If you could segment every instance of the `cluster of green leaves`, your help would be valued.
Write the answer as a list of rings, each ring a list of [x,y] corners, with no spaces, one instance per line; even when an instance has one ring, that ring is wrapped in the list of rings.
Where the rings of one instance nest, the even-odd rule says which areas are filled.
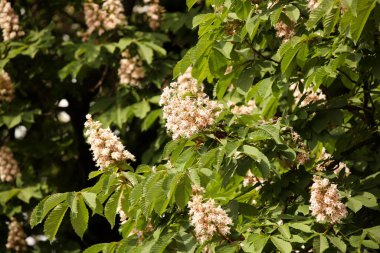
[[[189,17],[193,17],[192,26],[198,33],[197,43],[185,53],[180,61],[174,66],[175,58],[164,45],[169,42],[165,35],[152,33],[139,33],[132,27],[124,33],[125,37],[112,42],[64,43],[61,53],[68,52],[68,60],[59,69],[58,81],[71,83],[70,77],[85,87],[94,68],[105,73],[104,83],[114,84],[110,69],[117,65],[117,55],[127,47],[139,54],[152,71],[149,82],[155,84],[139,90],[124,88],[118,89],[105,85],[88,109],[106,125],[117,126],[132,153],[141,154],[141,165],[125,164],[90,173],[89,178],[95,184],[80,191],[54,194],[43,199],[33,211],[30,220],[32,227],[44,222],[44,233],[53,241],[66,213],[70,212],[70,222],[76,234],[82,238],[91,233],[90,221],[102,215],[112,227],[117,227],[121,239],[93,245],[86,249],[85,253],[144,252],[201,252],[205,250],[213,252],[309,252],[374,252],[380,248],[379,196],[380,140],[379,131],[380,89],[379,82],[380,4],[376,1],[320,0],[314,10],[308,9],[308,1],[294,1],[208,0],[203,4],[188,0]],[[206,91],[225,106],[212,127],[187,139],[168,141],[162,127],[157,130],[158,136],[141,151],[141,132],[165,122],[159,119],[162,111],[157,105],[161,85],[169,80],[167,71],[173,68],[173,79],[185,72],[192,65],[192,76],[206,85]],[[225,237],[217,235],[211,240],[203,244],[197,242],[190,221],[187,204],[192,194],[192,185],[205,187],[205,198],[211,198],[221,205],[233,221],[230,234]],[[337,184],[344,204],[349,208],[348,216],[339,224],[317,223],[309,210],[310,188],[314,174],[323,177]],[[302,106],[300,102],[296,104],[290,84],[296,84],[301,91],[319,88],[326,96],[325,100]],[[184,14],[168,13],[162,27],[183,36],[179,26],[188,24],[188,18],[180,19]],[[227,105],[229,101],[242,105],[253,99],[257,107],[250,115],[237,115],[232,113]],[[333,155],[333,162],[322,172],[315,171],[323,147]],[[278,22],[286,24],[293,34],[288,41],[275,36]],[[265,181],[244,187],[243,180],[249,170]],[[349,176],[333,173],[332,168],[340,162],[345,162],[352,172]],[[122,211],[129,217],[126,222],[119,225],[120,202]],[[303,146],[294,141],[291,134],[295,131],[303,138]],[[157,68],[154,59],[165,56],[170,58]],[[311,158],[305,163],[299,163],[298,156],[306,153]],[[76,97],[79,89],[70,83]],[[226,72],[227,66],[232,66],[232,72]]]
[[[0,120],[1,144],[10,146],[19,165],[22,176],[13,183],[0,183],[0,252],[6,252],[7,222],[14,215],[22,223],[28,236],[35,237],[45,232],[52,240],[60,225],[63,237],[52,244],[37,239],[36,244],[28,249],[34,252],[45,252],[53,250],[60,252],[81,252],[85,245],[118,239],[118,233],[111,232],[106,240],[102,230],[106,219],[90,224],[94,229],[84,237],[85,243],[75,236],[75,232],[83,234],[87,227],[85,202],[91,209],[93,202],[85,197],[93,198],[92,193],[82,192],[58,195],[46,201],[45,197],[50,194],[84,188],[87,184],[87,174],[95,168],[90,152],[83,136],[83,126],[86,114],[91,113],[106,126],[119,131],[121,139],[132,151],[140,162],[149,163],[161,160],[160,151],[165,143],[169,139],[161,125],[161,110],[158,105],[162,85],[170,80],[173,67],[183,53],[196,40],[196,34],[190,31],[192,17],[199,12],[199,8],[187,13],[184,0],[173,3],[164,0],[161,4],[168,10],[163,14],[161,28],[152,32],[143,15],[132,12],[133,6],[144,5],[143,1],[123,1],[128,21],[128,25],[106,33],[101,36],[94,35],[85,42],[77,33],[85,30],[83,7],[84,1],[62,0],[51,2],[34,0],[11,2],[26,35],[16,40],[0,41],[0,68],[9,73],[16,90],[15,98],[9,103],[0,103]],[[147,75],[142,81],[142,89],[133,89],[127,86],[120,86],[117,73],[122,52],[126,49],[141,58]],[[28,219],[40,199],[44,203],[50,203],[51,208],[37,215],[33,213],[34,226],[48,215],[51,226],[39,227],[32,230],[28,223]],[[67,224],[54,221],[68,210],[72,213],[71,218],[75,231]],[[95,213],[103,213],[102,209],[98,210]],[[54,209],[59,203],[61,208]]]

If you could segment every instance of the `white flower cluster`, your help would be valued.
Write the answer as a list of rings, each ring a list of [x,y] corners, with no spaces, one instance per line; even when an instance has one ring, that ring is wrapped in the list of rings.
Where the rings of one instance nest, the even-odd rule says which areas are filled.
[[[124,8],[120,0],[106,0],[101,7],[97,4],[90,1],[84,3],[84,8],[85,22],[87,26],[87,31],[79,35],[86,41],[92,33],[97,32],[98,35],[102,35],[106,31],[115,29],[118,26],[127,24],[126,18],[124,12]]]
[[[165,12],[165,9],[160,5],[159,0],[144,0],[144,3],[148,6],[147,8],[146,15],[148,19],[148,23],[150,28],[153,30],[157,30],[160,26],[162,14]]]
[[[210,199],[204,202],[203,196],[204,188],[193,187],[193,193],[192,200],[188,202],[189,212],[191,219],[190,224],[195,227],[195,235],[198,241],[202,243],[211,240],[214,235],[219,234],[225,236],[230,233],[230,228],[229,226],[233,225],[232,220],[227,214],[221,207],[222,206],[217,206],[214,200]]]
[[[301,100],[300,107],[303,107],[316,102],[320,101],[324,101],[326,100],[326,96],[319,88],[315,93],[314,90],[310,87],[307,89],[302,93],[300,91],[297,85],[298,84],[293,83],[289,88],[292,92],[293,90],[293,95],[295,99],[296,104],[298,104]],[[305,98],[302,100],[303,96]]]
[[[14,159],[13,154],[10,148],[6,146],[2,146],[0,149],[0,180],[3,182],[12,182],[18,177],[21,175],[18,165],[17,161]]]
[[[341,197],[337,189],[337,184],[331,184],[328,179],[321,179],[317,176],[314,176],[313,180],[314,182],[311,188],[310,209],[312,211],[312,215],[315,216],[318,222],[327,222],[333,224],[338,223],[347,216],[347,210],[345,205],[340,201]]]
[[[275,29],[277,30],[276,35],[277,37],[282,38],[285,42],[287,41],[295,35],[295,31],[293,26],[291,26],[287,25],[285,22],[281,21],[280,21],[276,24]]]
[[[0,102],[10,102],[12,101],[14,97],[15,91],[12,81],[8,73],[4,71],[2,71],[0,75]]]
[[[247,105],[245,105],[237,106],[235,102],[230,101],[226,104],[231,108],[231,112],[236,115],[248,115],[252,114],[255,109],[257,108],[254,100],[249,100],[251,101],[248,101]]]
[[[6,0],[0,0],[0,28],[2,29],[2,33],[4,41],[6,41],[14,39],[25,35],[24,30],[23,32],[22,28],[19,23],[19,18],[17,14],[16,14],[11,6],[11,4]]]
[[[320,3],[319,0],[309,0],[308,3],[308,7],[310,11],[314,10],[315,9],[319,6]]]
[[[96,165],[102,170],[108,166],[117,164],[119,162],[130,160],[134,161],[135,157],[128,151],[125,148],[116,135],[109,128],[105,129],[101,128],[101,123],[97,121],[92,121],[92,116],[88,114],[86,117],[87,121],[85,123],[87,140],[91,147],[90,148],[93,154],[94,161],[96,161]]]
[[[7,249],[12,250],[17,253],[20,253],[28,251],[27,250],[26,235],[20,223],[13,217],[12,217],[8,227],[9,230],[8,235],[6,246]]]
[[[144,78],[145,76],[145,71],[141,60],[137,55],[133,57],[132,58],[128,50],[125,50],[122,54],[122,58],[120,61],[120,66],[118,70],[119,82],[120,84],[125,85],[129,85],[135,87],[140,87],[140,80]]]
[[[216,118],[219,114],[222,106],[215,101],[210,100],[208,96],[203,91],[203,85],[198,83],[191,75],[191,67],[183,75],[179,76],[177,82],[172,82],[169,87],[164,88],[160,101],[160,105],[163,105],[163,117],[166,121],[165,127],[172,133],[172,138],[175,139],[182,137],[188,138],[193,134],[203,130],[209,126],[214,124]]]
[[[326,171],[326,167],[328,167],[333,161],[331,154],[328,153],[324,147],[323,146],[322,151],[317,161],[316,171],[317,171],[321,172]],[[333,169],[334,174],[338,174],[343,170],[345,171],[345,175],[348,176],[352,173],[351,172],[347,165],[343,162],[339,162],[339,164],[335,165]]]
[[[264,179],[262,178],[257,177],[253,174],[251,170],[249,170],[243,181],[243,185],[244,187],[251,186],[256,185],[254,184],[260,183],[260,184],[264,183]],[[256,188],[260,189],[262,187],[260,186]]]

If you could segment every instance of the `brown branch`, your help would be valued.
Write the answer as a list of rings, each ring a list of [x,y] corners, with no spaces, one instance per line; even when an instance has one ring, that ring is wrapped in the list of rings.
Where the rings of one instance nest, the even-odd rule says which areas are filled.
[[[339,68],[337,69],[339,73],[340,73],[353,83],[358,84],[358,82],[354,80],[346,73],[340,69]]]
[[[250,47],[253,52],[258,55],[262,58],[266,60],[271,61],[277,64],[281,63],[280,62],[273,59],[264,55],[259,51],[255,49],[251,43],[246,39],[246,40]]]
[[[102,76],[101,77],[95,86],[90,89],[91,92],[93,92],[97,90],[103,83],[105,78],[108,71],[108,66],[106,66],[102,73]]]

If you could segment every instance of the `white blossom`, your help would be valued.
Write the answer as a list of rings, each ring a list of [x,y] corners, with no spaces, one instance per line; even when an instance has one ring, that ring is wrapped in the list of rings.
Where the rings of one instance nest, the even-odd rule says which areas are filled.
[[[13,182],[17,177],[21,176],[21,175],[17,161],[14,159],[13,154],[10,148],[6,146],[2,146],[0,149],[0,180],[3,182]]]
[[[25,34],[21,27],[19,23],[19,17],[14,11],[10,3],[6,0],[0,0],[0,27],[2,31],[2,34],[4,41],[12,40],[13,39],[24,36]]]
[[[188,138],[193,134],[201,131],[214,124],[216,118],[220,112],[221,105],[214,101],[210,100],[208,96],[203,91],[203,85],[198,83],[191,75],[191,68],[189,68],[183,75],[179,76],[177,82],[172,82],[169,87],[164,88],[160,101],[160,105],[163,105],[163,117],[166,121],[165,127],[172,133],[172,138],[175,139],[182,137]]]
[[[117,164],[119,162],[124,162],[128,160],[134,161],[135,157],[128,151],[125,148],[118,138],[109,128],[105,129],[101,128],[101,123],[97,121],[93,121],[91,115],[86,115],[87,121],[85,122],[87,141],[90,145],[90,150],[92,151],[94,160],[96,164],[101,170],[109,166]]]
[[[198,241],[202,243],[212,239],[213,236],[219,234],[225,236],[230,233],[230,226],[233,225],[232,220],[222,208],[212,199],[204,201],[203,196],[204,189],[197,187],[193,187],[193,193],[192,200],[188,204],[191,221],[190,220],[191,225],[195,227],[195,235]]]
[[[0,102],[11,102],[13,99],[15,95],[15,90],[11,79],[8,73],[4,71],[3,70],[0,74]]]
[[[17,253],[27,252],[27,248],[26,235],[20,223],[13,217],[12,217],[10,222],[8,226],[9,231],[6,245],[5,245],[7,249],[12,250]]]
[[[312,211],[312,215],[315,216],[318,222],[327,222],[333,224],[338,223],[347,216],[347,210],[345,205],[341,202],[341,198],[337,188],[337,184],[331,184],[327,178],[322,179],[317,176],[313,177],[314,182],[311,188],[310,209]]]
[[[145,76],[145,71],[141,60],[137,55],[133,57],[132,58],[128,50],[125,50],[122,54],[122,58],[120,61],[120,66],[118,70],[119,82],[120,84],[125,85],[129,85],[135,87],[140,87],[140,80],[144,78]]]

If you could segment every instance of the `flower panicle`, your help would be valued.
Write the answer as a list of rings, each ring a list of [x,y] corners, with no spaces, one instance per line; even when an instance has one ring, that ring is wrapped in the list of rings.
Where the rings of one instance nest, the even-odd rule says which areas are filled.
[[[86,130],[85,134],[87,137],[87,141],[90,145],[90,149],[93,154],[94,161],[96,161],[96,165],[102,170],[107,167],[117,164],[119,162],[124,162],[130,160],[135,162],[135,157],[128,151],[125,148],[118,138],[109,128],[103,130],[101,123],[98,121],[93,121],[92,117],[89,113],[86,117],[87,121],[85,122],[85,126]]]

